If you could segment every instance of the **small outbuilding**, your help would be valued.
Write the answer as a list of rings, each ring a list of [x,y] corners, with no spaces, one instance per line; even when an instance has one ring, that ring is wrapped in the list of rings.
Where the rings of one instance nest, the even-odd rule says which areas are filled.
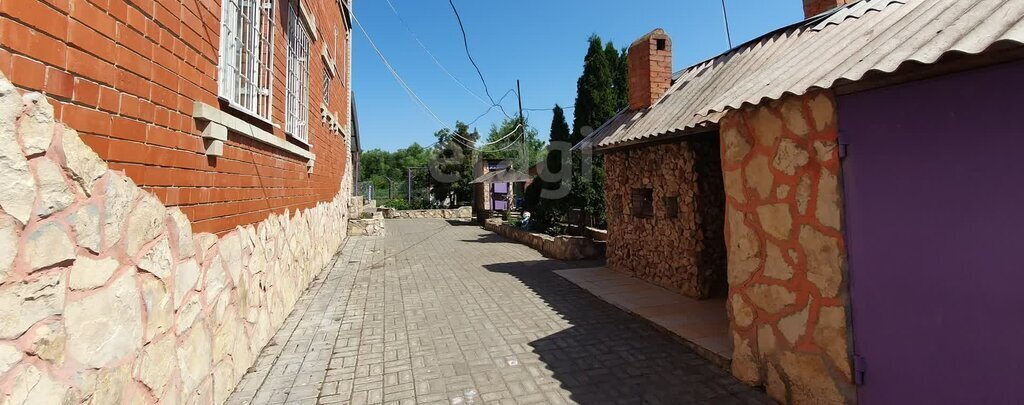
[[[721,298],[733,344],[731,370],[743,382],[764,386],[773,398],[788,403],[1007,403],[1024,401],[1013,381],[1024,372],[1024,329],[1018,321],[1024,300],[1018,289],[1024,281],[1017,254],[1024,238],[1024,214],[1015,206],[1024,199],[1023,133],[1014,112],[1024,107],[1024,0],[804,0],[806,20],[764,35],[705,62],[672,74],[672,41],[663,30],[654,30],[629,48],[630,106],[575,147],[604,154],[609,267],[695,298]]]

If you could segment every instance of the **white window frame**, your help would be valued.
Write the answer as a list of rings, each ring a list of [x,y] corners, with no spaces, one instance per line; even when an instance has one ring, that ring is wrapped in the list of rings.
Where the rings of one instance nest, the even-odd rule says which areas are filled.
[[[228,102],[232,108],[250,115],[264,122],[271,123],[273,99],[274,19],[274,0],[223,0],[221,22],[221,37],[218,68],[218,97]]]
[[[309,84],[310,36],[297,5],[289,0],[288,8],[286,33],[287,41],[287,53],[285,130],[286,134],[303,143],[310,144],[309,136]]]

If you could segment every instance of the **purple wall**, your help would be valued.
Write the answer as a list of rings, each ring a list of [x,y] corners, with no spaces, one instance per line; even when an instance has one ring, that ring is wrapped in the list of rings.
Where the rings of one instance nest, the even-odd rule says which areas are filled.
[[[865,384],[858,391],[860,403],[1018,403],[1024,401],[1024,391],[1018,387],[1024,374],[1024,155],[1024,63],[1015,63],[846,96],[839,97],[840,138],[850,146],[843,164],[855,352],[866,364]]]

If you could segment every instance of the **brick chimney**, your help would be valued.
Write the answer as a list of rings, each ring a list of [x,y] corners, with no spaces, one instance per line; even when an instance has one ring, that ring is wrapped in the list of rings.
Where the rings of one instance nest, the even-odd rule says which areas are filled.
[[[805,18],[809,18],[843,5],[854,2],[856,0],[803,0]]]
[[[672,49],[671,38],[660,28],[649,33],[632,43],[628,51],[629,101],[629,108],[634,111],[649,108],[671,87],[672,73]]]

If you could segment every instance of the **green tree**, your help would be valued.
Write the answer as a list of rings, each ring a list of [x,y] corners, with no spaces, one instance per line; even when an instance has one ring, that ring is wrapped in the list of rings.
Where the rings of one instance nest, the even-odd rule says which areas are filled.
[[[491,159],[512,160],[515,168],[521,166],[523,149],[522,143],[525,138],[529,167],[543,160],[546,153],[545,143],[539,139],[538,131],[530,125],[528,120],[524,119],[520,121],[520,117],[512,117],[504,120],[499,124],[493,124],[486,139],[486,146],[481,149],[481,154],[484,159]],[[522,129],[518,126],[522,123]],[[523,168],[524,172],[529,168]]]
[[[624,108],[628,105],[628,73],[627,50],[623,48],[620,52],[611,42],[608,42],[605,47],[605,57],[609,64],[612,71],[612,84],[614,96],[614,110],[618,111]]]
[[[432,177],[435,181],[431,189],[431,193],[438,204],[452,206],[469,203],[472,199],[473,189],[470,183],[473,179],[473,147],[480,138],[480,133],[474,129],[471,133],[468,125],[458,120],[455,131],[445,128],[434,133],[437,142],[434,159],[431,165],[431,171]]]
[[[391,197],[406,199],[408,190],[407,183],[407,168],[425,168],[433,157],[432,149],[426,148],[414,142],[409,147],[390,152],[379,149],[375,149],[362,152],[360,160],[360,178],[373,184],[375,191],[374,198],[383,201],[389,197],[389,189]],[[421,200],[428,181],[426,170],[416,169],[413,173],[413,190],[417,200]]]
[[[565,212],[564,203],[558,199],[542,198],[543,191],[554,192],[562,186],[562,181],[545,181],[543,177],[552,178],[551,174],[560,174],[566,165],[570,156],[563,150],[554,146],[570,141],[571,134],[562,108],[557,103],[553,109],[553,116],[551,125],[549,145],[553,146],[548,151],[542,173],[535,177],[526,191],[525,202],[526,209],[531,211],[539,228],[546,228],[561,219]]]
[[[601,39],[595,34],[588,39],[588,51],[585,57],[583,72],[577,83],[577,94],[572,136],[572,143],[577,144],[592,131],[602,125],[628,104],[628,75],[625,51],[618,51],[612,43],[603,44]],[[571,191],[555,211],[567,212],[571,209],[580,209],[583,213],[589,215],[600,226],[605,225],[604,186],[603,160],[600,155],[587,156],[577,153],[572,156],[572,170]],[[584,161],[589,159],[590,176],[585,176]]]
[[[583,134],[584,128],[595,128],[615,114],[616,110],[616,94],[613,87],[614,83],[614,77],[612,66],[599,36],[593,34],[588,38],[589,46],[588,51],[585,57],[583,72],[577,82],[577,95],[575,103],[575,112],[571,142],[575,145],[587,134]]]

